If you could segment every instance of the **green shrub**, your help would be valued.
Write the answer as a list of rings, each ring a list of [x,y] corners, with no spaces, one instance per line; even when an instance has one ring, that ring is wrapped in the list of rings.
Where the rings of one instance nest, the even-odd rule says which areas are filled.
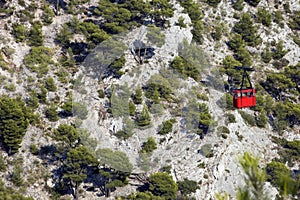
[[[204,101],[209,101],[209,96],[208,98],[207,94],[197,94],[197,98]]]
[[[225,115],[226,120],[225,118],[226,122],[227,123],[235,123],[236,121],[236,119],[234,115],[230,113],[226,114]]]
[[[56,85],[53,78],[51,77],[49,77],[45,79],[45,87],[48,91],[55,92],[57,89]]]
[[[261,54],[262,61],[265,63],[269,63],[271,61],[272,57],[272,53],[271,53],[269,45],[267,45]]]
[[[43,85],[40,89],[40,93],[37,94],[37,98],[38,97],[40,103],[46,104],[47,102],[47,95],[48,91],[47,90]]]
[[[120,130],[118,131],[114,134],[118,139],[122,139],[125,140],[131,137],[132,135],[132,134],[126,131]]]
[[[31,153],[34,155],[38,155],[39,154],[39,150],[37,146],[35,144],[31,144],[29,150],[30,150],[30,154]]]
[[[7,169],[7,165],[4,159],[2,154],[0,154],[0,170],[1,172],[5,172]]]
[[[255,126],[256,124],[255,118],[251,115],[245,112],[240,110],[239,112],[242,117],[246,123],[247,124],[251,126]]]
[[[173,61],[170,63],[170,67],[177,70],[180,74],[182,74],[184,78],[190,77],[196,80],[196,82],[199,78],[199,73],[200,73],[192,64],[188,62],[183,58],[179,56],[176,56]]]
[[[206,0],[206,3],[210,5],[210,6],[217,7],[217,5],[222,1],[220,0]]]
[[[171,86],[168,80],[160,75],[153,75],[147,83],[147,84],[144,88],[145,92],[145,96],[150,99],[156,102],[158,99],[163,100],[167,100],[171,99],[172,89],[171,91]]]
[[[2,146],[7,150],[8,154],[12,154],[17,153],[28,126],[30,121],[33,116],[32,112],[25,106],[25,102],[18,98],[14,99],[4,95],[0,99],[0,111],[1,115],[0,120],[0,133]]]
[[[172,166],[170,165],[166,166],[163,166],[160,170],[161,172],[165,172],[169,174],[171,174],[171,172]]]
[[[72,33],[67,24],[63,24],[62,27],[56,37],[55,41],[62,45],[62,46],[66,46],[69,45],[70,41],[71,38],[73,34]]]
[[[146,104],[144,104],[143,108],[141,113],[138,113],[137,117],[136,118],[136,124],[141,127],[147,126],[151,124],[151,118],[149,113],[148,108]]]
[[[243,66],[251,66],[252,64],[252,57],[248,50],[246,48],[240,47],[241,48],[237,49],[235,56],[236,56],[236,60],[237,60],[241,63],[242,63]]]
[[[241,35],[243,40],[250,46],[257,46],[261,41],[261,40],[260,36],[256,34],[257,32],[257,28],[254,24],[249,13],[244,13],[241,18],[234,26],[233,31]]]
[[[239,48],[241,48],[245,47],[246,43],[245,42],[240,34],[231,34],[231,38],[228,42],[228,44],[229,48],[235,52],[237,52]]]
[[[29,32],[29,35],[28,42],[30,46],[42,46],[43,44],[44,37],[42,33],[42,24],[41,26],[40,22],[35,22]]]
[[[273,59],[278,60],[284,57],[288,52],[288,50],[284,50],[283,47],[283,42],[281,39],[276,45],[274,50],[273,48],[273,53],[272,55]]]
[[[51,49],[46,47],[40,46],[38,47],[32,47],[29,53],[25,56],[23,61],[24,65],[28,68],[33,72],[37,72],[40,74],[46,74],[48,71],[48,65],[52,64],[54,63],[51,58],[53,54]]]
[[[292,16],[292,18],[289,22],[289,27],[294,30],[299,31],[300,29],[300,11],[295,11]]]
[[[135,104],[141,104],[142,102],[142,90],[139,86],[135,91],[135,94],[133,96],[133,100]]]
[[[158,134],[163,135],[167,134],[171,132],[173,128],[173,124],[175,121],[175,119],[170,119],[172,120],[167,120],[163,122],[162,123],[159,127],[160,129],[158,133]]]
[[[24,25],[23,24],[15,23],[13,24],[12,25],[12,31],[11,33],[19,44],[19,42],[24,42],[26,39],[27,31]]]
[[[43,11],[42,20],[45,25],[48,25],[52,23],[53,22],[53,18],[55,15],[53,10],[49,8],[49,6],[48,5],[44,5]]]
[[[176,199],[178,187],[177,185],[172,178],[172,176],[166,173],[159,172],[154,174],[153,174],[150,176],[149,191],[153,194],[164,199],[168,200],[172,200]]]
[[[78,117],[79,118],[83,120],[87,118],[88,112],[87,107],[84,105],[78,102],[73,102],[73,115]]]
[[[197,182],[195,181],[189,180],[185,178],[184,179],[183,181],[179,181],[177,182],[178,186],[178,190],[182,193],[180,194],[187,195],[193,193],[195,193],[197,189],[201,188],[199,187]]]
[[[263,24],[264,26],[269,27],[270,27],[272,20],[272,14],[265,8],[258,8],[257,14],[258,18],[257,16],[257,21]]]
[[[267,180],[270,181],[273,185],[278,186],[280,185],[280,180],[282,176],[290,176],[290,170],[286,167],[284,163],[273,161],[272,162],[267,164],[266,169],[267,175],[268,173]]]
[[[224,26],[225,25],[221,24],[219,25],[214,28],[214,32],[212,32],[212,35],[211,33],[213,39],[216,41],[218,41],[222,39],[222,35],[224,30]]]
[[[149,137],[146,142],[143,143],[141,152],[144,153],[152,153],[156,148],[157,150],[157,145],[155,139],[153,137]]]
[[[233,2],[232,5],[233,8],[238,11],[242,11],[244,7],[244,3],[243,5],[244,1],[245,0],[237,0]]]
[[[54,103],[51,103],[50,107],[46,110],[46,118],[50,119],[48,120],[52,122],[58,121],[59,117],[58,119],[58,113],[57,108]]]
[[[15,165],[13,169],[13,172],[11,174],[10,179],[12,183],[16,186],[18,186],[18,187],[23,185],[24,181],[24,179],[23,179],[21,174],[22,174],[23,171],[21,166],[19,165]]]
[[[136,107],[134,103],[130,101],[128,105],[129,107],[129,115],[134,116],[136,111]]]
[[[230,132],[230,130],[225,126],[221,126],[217,128],[217,129],[219,133],[224,133],[229,134]]]
[[[16,86],[12,83],[10,84],[8,84],[4,85],[4,89],[6,89],[8,91],[12,92],[16,91]]]
[[[187,26],[184,22],[185,20],[183,16],[180,16],[178,19],[178,24],[180,27],[181,28],[186,28]]]
[[[105,92],[101,89],[97,91],[98,93],[98,97],[100,98],[104,98],[105,96]]]
[[[266,115],[266,113],[263,109],[263,111],[261,111],[259,115],[257,117],[256,123],[258,127],[263,128],[265,127],[268,121],[268,119]]]

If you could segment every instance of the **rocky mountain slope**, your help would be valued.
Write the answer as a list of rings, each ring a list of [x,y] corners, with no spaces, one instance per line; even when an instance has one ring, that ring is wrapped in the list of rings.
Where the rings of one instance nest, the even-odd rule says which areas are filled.
[[[151,188],[153,175],[160,171],[168,171],[172,178],[180,186],[175,192],[178,199],[216,199],[216,193],[227,193],[230,199],[236,199],[237,188],[247,185],[244,179],[245,173],[238,160],[246,151],[260,158],[259,167],[269,172],[264,184],[264,190],[269,199],[277,199],[282,193],[268,167],[272,161],[282,163],[291,174],[299,172],[299,126],[300,110],[299,106],[300,48],[299,35],[300,3],[296,0],[283,1],[277,0],[245,1],[150,1],[149,5],[142,1],[74,1],[46,1],[8,0],[1,2],[0,37],[0,81],[0,114],[1,157],[0,162],[6,169],[0,169],[4,186],[13,188],[16,193],[35,199],[114,199],[118,198],[137,199],[132,193],[150,191],[151,195],[158,196]],[[239,110],[232,107],[231,89],[242,81],[239,72],[233,69],[237,65],[245,65],[256,69],[250,76],[257,90],[257,107]],[[7,121],[11,119],[17,121],[19,115],[9,113],[16,108],[23,111],[28,124],[16,143],[13,129]],[[186,194],[179,183],[187,179],[193,181],[198,187]],[[293,176],[298,192],[289,192],[290,199],[299,197],[299,178]],[[24,105],[5,106],[8,98],[18,98],[17,103],[23,101]],[[112,154],[105,148],[126,153]],[[171,199],[176,197],[168,197],[162,192],[162,199]],[[20,147],[13,153],[17,142]],[[86,156],[85,161],[79,160]]]

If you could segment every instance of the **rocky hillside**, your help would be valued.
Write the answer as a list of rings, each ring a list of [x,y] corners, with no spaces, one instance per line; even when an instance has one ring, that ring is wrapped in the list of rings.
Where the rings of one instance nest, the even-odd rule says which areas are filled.
[[[200,1],[186,0],[127,0],[58,0],[0,0],[0,81],[0,135],[1,139],[0,168],[0,199],[131,199],[239,199],[298,199],[300,192],[299,166],[300,162],[300,136],[299,132],[300,106],[300,6],[299,0],[204,0]],[[237,109],[232,106],[232,90],[241,87],[242,73],[236,66],[246,66],[255,70],[249,74],[256,91],[256,107]]]

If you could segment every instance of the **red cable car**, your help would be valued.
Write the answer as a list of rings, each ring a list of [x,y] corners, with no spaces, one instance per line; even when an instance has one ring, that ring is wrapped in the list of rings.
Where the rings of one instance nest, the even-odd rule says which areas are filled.
[[[243,70],[244,72],[243,71],[242,83],[240,89],[237,89],[233,90],[233,106],[239,109],[242,108],[251,107],[256,106],[256,92],[255,88],[253,88],[249,77],[247,71],[254,71],[252,68],[240,67],[235,68],[238,70]],[[250,87],[244,87],[245,78],[247,78],[248,81],[250,85]]]

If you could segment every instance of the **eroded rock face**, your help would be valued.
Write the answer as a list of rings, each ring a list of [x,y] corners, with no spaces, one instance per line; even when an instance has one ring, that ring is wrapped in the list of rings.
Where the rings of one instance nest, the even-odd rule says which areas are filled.
[[[159,74],[161,69],[165,69],[178,53],[178,48],[185,39],[190,44],[193,36],[191,32],[192,28],[190,19],[179,4],[173,1],[175,10],[174,15],[170,20],[170,27],[163,31],[165,38],[165,44],[160,47],[155,47],[155,54],[141,65],[137,63],[130,51],[130,45],[137,39],[146,42],[147,27],[143,26],[134,29],[127,33],[124,43],[129,47],[125,50],[126,63],[123,69],[125,73],[119,78],[105,77],[100,84],[99,80],[87,75],[83,77],[82,84],[73,90],[73,100],[84,104],[88,109],[87,119],[83,120],[81,127],[91,132],[91,137],[97,139],[97,148],[110,148],[125,152],[134,166],[134,173],[144,173],[148,175],[156,172],[163,166],[172,166],[171,174],[176,182],[185,178],[202,183],[194,195],[198,200],[214,199],[215,193],[226,191],[233,199],[237,186],[244,186],[243,173],[237,159],[246,151],[261,158],[261,166],[263,167],[274,158],[278,156],[275,149],[276,145],[270,140],[270,136],[275,135],[270,126],[263,129],[248,126],[237,111],[226,111],[218,106],[216,102],[224,95],[225,91],[218,91],[212,88],[203,86],[202,92],[208,95],[209,101],[199,101],[206,103],[214,119],[218,122],[218,126],[225,125],[224,113],[229,112],[235,116],[237,122],[228,124],[230,132],[225,138],[215,131],[213,123],[210,127],[210,132],[202,139],[194,132],[186,129],[186,121],[179,106],[179,114],[175,116],[170,112],[178,107],[177,103],[170,108],[167,102],[161,107],[162,111],[159,115],[151,114],[152,124],[147,128],[134,128],[133,136],[124,141],[118,139],[115,135],[116,131],[124,130],[124,117],[114,117],[107,111],[110,101],[107,97],[100,99],[97,95],[97,90],[102,89],[108,93],[114,85],[127,86],[132,94],[138,86],[144,86],[153,75]],[[268,31],[263,28],[258,30],[263,42],[261,47],[247,49],[255,55],[259,55],[265,46],[264,42],[284,40],[284,49],[290,49],[284,57],[292,65],[299,63],[300,53],[299,47],[290,37],[292,31],[286,25],[282,28],[275,24],[271,24],[276,31]],[[232,53],[227,48],[228,33],[224,33],[221,41],[216,42],[209,35],[205,35],[202,47],[206,56],[210,61],[209,71],[218,71],[218,67],[225,56]],[[231,27],[238,21],[233,18],[234,11],[229,1],[223,1],[217,8],[205,7],[204,16],[205,28],[209,29],[217,22],[213,17],[224,15],[221,20],[227,27]],[[71,20],[72,16],[62,12],[60,16],[55,16],[52,24],[41,28],[45,36],[44,45],[54,51],[54,60],[57,61],[61,53],[61,48],[54,42],[61,25]],[[9,46],[15,50],[11,58],[6,60],[18,68],[22,66],[24,56],[29,52],[30,47],[23,43],[15,43],[9,31],[0,28],[0,35],[8,39],[6,43],[0,43],[1,48]],[[58,122],[50,123],[44,119],[45,130],[30,128],[27,133],[22,144],[24,150],[30,146],[32,137],[36,138],[42,145],[54,142],[43,135],[46,128],[54,128],[63,123],[71,123],[72,119],[62,119]],[[188,78],[179,83],[173,95],[177,98],[179,104],[186,106],[190,98],[197,98],[192,93],[193,88],[201,88],[200,84],[192,79]],[[157,148],[149,158],[149,170],[144,172],[139,164],[141,146],[151,135],[158,143]],[[18,80],[34,74],[25,69],[19,78],[17,74],[11,75],[0,68],[0,75],[10,76],[12,80],[17,86],[16,92],[25,97],[24,89],[26,84],[17,84]],[[49,194],[41,189],[41,183],[35,183],[26,193],[38,199],[48,199]],[[157,134],[163,120],[176,118],[172,133],[162,136]],[[54,99],[56,95],[60,97],[62,102],[67,99],[66,95],[69,85],[61,84],[57,92],[48,95],[49,99]],[[119,188],[112,194],[113,196],[126,195],[136,190],[135,186],[128,185],[124,188]],[[203,145],[210,145],[213,153],[213,157],[207,158],[199,151]],[[98,199],[99,190],[87,191],[82,199]],[[268,182],[266,188],[272,200],[278,192]],[[285,131],[284,136],[289,139],[299,139],[299,134]],[[299,4],[296,0],[290,2],[292,11],[300,10]],[[179,17],[183,17],[187,28],[181,28],[177,24]],[[31,166],[32,155],[28,154],[25,164]],[[54,186],[53,178],[49,178],[46,184],[50,187]],[[16,6],[16,10],[22,9],[16,0],[11,3]],[[76,35],[74,40],[83,41],[82,35]],[[253,12],[253,8],[245,6],[245,11]],[[268,1],[262,1],[260,5],[269,6]],[[7,21],[0,21],[0,27],[4,27]],[[80,66],[78,73],[84,73],[84,67]],[[137,111],[141,111],[144,105],[137,105]],[[203,76],[203,80],[211,80],[205,77],[212,74],[208,73]],[[13,23],[17,20],[15,16],[9,18]],[[45,107],[41,107],[37,111],[42,114]],[[91,5],[97,5],[98,1],[92,0]],[[0,95],[5,93],[5,89],[0,89]],[[54,76],[54,73],[50,70],[49,75]],[[272,68],[270,63],[265,68]],[[29,5],[29,0],[24,2]],[[177,78],[177,73],[173,79]]]

